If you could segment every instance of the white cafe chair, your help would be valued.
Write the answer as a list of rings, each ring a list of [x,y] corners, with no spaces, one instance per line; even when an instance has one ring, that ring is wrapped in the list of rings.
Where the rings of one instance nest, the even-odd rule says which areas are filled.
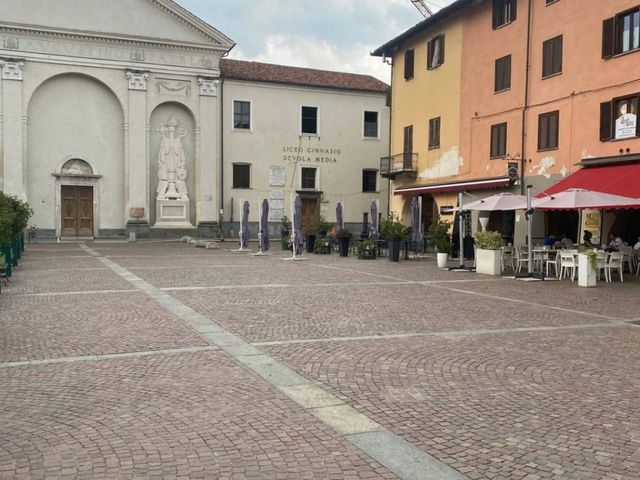
[[[523,265],[528,265],[528,251],[526,247],[515,247],[516,259],[516,271],[518,274],[521,270]]]
[[[571,272],[571,281],[574,281],[577,268],[577,264],[576,257],[573,253],[566,253],[565,251],[561,251],[557,254],[560,256],[560,277],[561,279],[569,276],[569,269]]]
[[[604,271],[605,275],[605,279],[607,278],[606,269],[607,262],[609,254],[605,251],[598,251],[596,252],[597,258],[597,279],[600,280],[601,278],[601,272]]]
[[[623,282],[623,275],[624,265],[623,261],[624,257],[624,254],[620,252],[612,252],[609,256],[609,258],[605,268],[605,274],[608,282],[612,282],[612,271],[617,269],[619,271],[620,277],[621,282]]]

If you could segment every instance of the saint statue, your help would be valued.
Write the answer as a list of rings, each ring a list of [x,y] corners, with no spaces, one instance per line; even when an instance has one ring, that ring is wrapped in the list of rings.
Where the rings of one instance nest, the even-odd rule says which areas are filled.
[[[160,131],[162,135],[159,152],[158,163],[158,185],[156,191],[158,200],[188,200],[188,191],[186,185],[187,174],[185,157],[182,140],[187,134],[187,130],[183,127],[178,127],[178,123],[172,115],[165,124],[161,124]]]

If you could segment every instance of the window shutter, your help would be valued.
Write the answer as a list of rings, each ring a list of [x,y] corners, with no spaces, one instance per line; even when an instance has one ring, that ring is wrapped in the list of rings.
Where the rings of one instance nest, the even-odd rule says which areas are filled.
[[[500,25],[501,23],[500,21],[501,5],[500,5],[503,0],[493,0],[493,6],[492,27],[493,29],[497,29]]]
[[[439,63],[440,65],[444,63],[445,59],[445,35],[443,34],[439,37],[441,38],[440,43],[440,50],[441,48],[440,55],[440,59]]]
[[[427,68],[430,69],[432,64],[433,56],[433,44],[434,40],[430,40],[429,42],[428,40],[427,51]]]
[[[545,77],[551,74],[552,70],[553,47],[552,42],[548,41],[543,43],[543,69],[542,76]]]
[[[405,51],[404,79],[411,79],[414,75],[414,49],[409,49]]]
[[[602,58],[604,59],[611,58],[615,53],[614,49],[615,41],[615,18],[610,18],[603,21],[603,27],[602,50]]]
[[[559,112],[556,112],[549,117],[549,141],[548,146],[551,148],[557,148],[559,145]]]
[[[511,86],[511,56],[510,54],[505,62],[504,75],[505,80],[504,81],[504,88],[510,88]]]
[[[600,141],[609,141],[612,137],[612,102],[605,102],[600,104]]]
[[[558,73],[562,71],[563,53],[563,36],[558,37],[553,43],[553,64],[552,68],[554,73]]]
[[[538,150],[546,148],[546,116],[542,114],[539,115],[538,130]]]
[[[516,20],[517,16],[517,6],[518,0],[511,0],[511,16],[510,21],[512,22]]]

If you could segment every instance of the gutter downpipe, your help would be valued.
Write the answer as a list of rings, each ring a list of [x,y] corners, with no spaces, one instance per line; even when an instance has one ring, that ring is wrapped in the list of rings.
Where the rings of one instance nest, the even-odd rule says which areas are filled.
[[[219,219],[220,239],[224,240],[223,226],[224,218],[224,120],[225,116],[224,101],[224,76],[220,75],[220,115],[219,113],[220,120],[220,192]]]
[[[528,7],[526,53],[525,78],[524,104],[522,112],[521,152],[521,167],[520,190],[521,195],[525,195],[525,174],[527,158],[526,157],[526,142],[527,136],[526,132],[527,124],[526,119],[529,106],[529,87],[530,67],[531,45],[532,12],[532,0],[528,0]]]
[[[392,141],[392,132],[393,110],[393,101],[394,97],[393,92],[393,78],[394,68],[393,53],[390,58],[391,58],[391,69],[390,88],[389,95],[390,99],[389,106],[389,123],[388,152],[389,158],[391,157]],[[391,183],[391,178],[388,178],[388,190],[387,213],[386,211],[387,217],[390,215],[391,209],[392,194]]]

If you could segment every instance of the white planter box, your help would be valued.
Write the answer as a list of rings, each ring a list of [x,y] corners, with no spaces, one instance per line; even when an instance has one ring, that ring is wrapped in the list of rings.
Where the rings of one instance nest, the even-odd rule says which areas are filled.
[[[494,250],[476,249],[476,272],[483,274],[496,276],[501,275],[501,250]]]
[[[445,268],[447,265],[448,257],[448,253],[437,253],[437,266],[440,268]]]
[[[582,287],[596,287],[597,272],[591,265],[588,256],[585,254],[578,254],[578,285]]]

